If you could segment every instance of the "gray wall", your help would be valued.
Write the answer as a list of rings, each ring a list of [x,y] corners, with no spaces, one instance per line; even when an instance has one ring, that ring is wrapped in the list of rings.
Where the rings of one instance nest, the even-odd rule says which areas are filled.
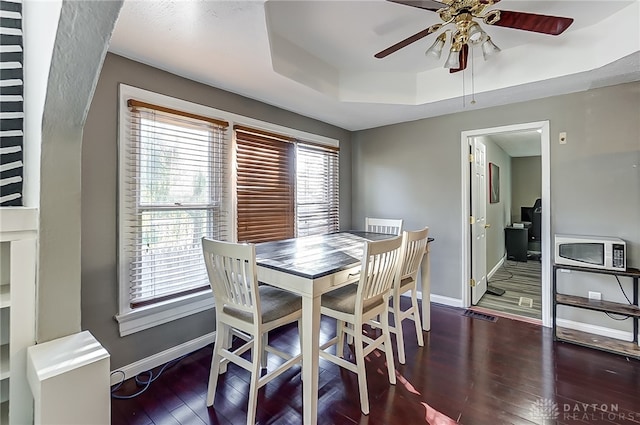
[[[405,217],[406,228],[415,228],[427,224],[435,240],[431,250],[431,278],[433,294],[460,299],[462,294],[460,275],[462,246],[461,241],[461,131],[546,120],[550,121],[551,213],[551,233],[567,233],[598,234],[621,237],[628,242],[629,266],[640,266],[640,155],[640,83],[636,82],[572,94],[426,119],[356,132],[352,147],[353,168],[352,173],[352,222],[359,223],[369,214]],[[568,144],[558,145],[558,133],[567,131]],[[616,286],[608,286],[606,293],[619,291]]]
[[[541,156],[533,156],[529,157],[515,157],[511,159],[512,169],[512,182],[511,191],[512,195],[511,216],[512,222],[517,222],[521,221],[520,212],[520,206],[533,206],[536,200],[542,197],[541,181],[542,177],[542,167]]]
[[[114,317],[118,311],[117,257],[117,106],[118,82],[126,84],[280,125],[340,140],[340,219],[342,228],[351,228],[350,132],[339,128],[240,96],[194,82],[113,54],[107,54],[85,125],[82,146],[82,236],[81,277],[82,329],[90,330],[111,354],[111,368],[115,369],[213,331],[215,318],[213,309],[121,338]]]
[[[341,228],[362,227],[365,216],[404,217],[406,229],[416,229],[426,224],[435,240],[432,250],[432,293],[460,300],[461,234],[461,131],[527,122],[549,120],[551,136],[551,233],[587,233],[619,236],[628,242],[630,266],[640,267],[640,226],[637,219],[640,204],[640,83],[632,83],[505,106],[471,111],[351,133],[344,130],[239,96],[200,84],[109,54],[106,58],[85,126],[82,150],[82,328],[90,330],[111,353],[112,369],[117,368],[212,331],[214,319],[212,310],[121,338],[113,316],[117,313],[117,231],[117,86],[120,82],[300,130],[341,140]],[[604,299],[618,297],[617,286],[601,282]],[[557,145],[559,131],[567,131],[567,145]],[[506,214],[498,204],[498,214]]]

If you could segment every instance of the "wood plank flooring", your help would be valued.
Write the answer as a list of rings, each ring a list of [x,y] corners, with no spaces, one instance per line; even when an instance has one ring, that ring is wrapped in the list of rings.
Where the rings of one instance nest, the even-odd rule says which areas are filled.
[[[522,262],[506,260],[504,264],[499,268],[489,280],[488,284],[506,291],[502,296],[485,293],[478,303],[477,306],[487,309],[509,314],[513,314],[533,319],[541,320],[542,301],[541,286],[541,263],[536,260],[530,260],[526,262]],[[527,298],[532,300],[532,306],[524,305],[520,305],[519,302],[521,297]]]
[[[367,370],[371,413],[367,416],[360,414],[356,375],[320,360],[318,424],[400,425],[455,423],[474,425],[529,424],[640,424],[640,361],[566,343],[553,342],[551,330],[534,324],[502,318],[492,322],[462,316],[464,310],[432,304],[432,331],[424,333],[426,346],[418,348],[410,321],[404,321],[407,362],[397,366],[398,382],[395,386],[389,384],[383,357],[374,352],[368,357]],[[122,425],[179,424],[245,424],[249,373],[233,364],[220,378],[214,407],[207,409],[205,400],[212,347],[208,346],[190,355],[168,369],[140,395],[130,400],[112,399],[112,424]],[[302,424],[300,367],[294,367],[261,389],[258,401],[257,424]],[[271,334],[270,343],[284,350],[299,351],[297,328],[293,326]],[[323,342],[334,334],[334,322],[323,317],[321,333]],[[129,379],[117,393],[132,394],[140,389]],[[452,421],[436,423],[427,407],[448,416]]]

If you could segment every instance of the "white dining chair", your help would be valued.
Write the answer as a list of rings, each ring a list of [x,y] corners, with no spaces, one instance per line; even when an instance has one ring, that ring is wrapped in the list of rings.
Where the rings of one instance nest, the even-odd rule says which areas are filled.
[[[414,322],[418,345],[424,346],[420,316],[417,299],[417,276],[422,260],[427,248],[429,227],[415,231],[404,231],[403,236],[402,251],[400,265],[394,283],[392,293],[392,307],[390,311],[393,316],[393,326],[390,326],[390,331],[396,334],[397,351],[399,363],[405,364],[404,336],[402,329],[402,321],[406,319],[412,319]],[[401,295],[410,292],[411,301],[411,305],[408,309],[403,311],[400,304],[401,300]]]
[[[239,244],[202,238],[202,249],[211,287],[213,291],[216,307],[216,336],[210,371],[207,398],[207,406],[212,406],[214,402],[219,373],[225,371],[227,362],[231,362],[251,372],[247,418],[247,425],[253,425],[255,421],[258,389],[291,367],[301,362],[301,354],[293,356],[269,346],[267,336],[269,331],[281,326],[297,321],[300,329],[302,303],[300,296],[266,285],[258,285],[255,244]],[[277,355],[285,360],[281,365],[261,376],[261,368],[267,364],[263,360],[267,352]],[[230,344],[232,331],[244,333],[250,339],[232,351]],[[250,360],[240,356],[248,350],[252,350]]]
[[[399,236],[402,234],[403,226],[403,219],[385,219],[379,218],[365,217],[365,228],[367,232],[391,234]]]
[[[358,284],[347,285],[322,295],[321,302],[321,314],[336,319],[336,336],[320,346],[320,357],[357,374],[359,387],[361,410],[364,414],[369,414],[369,405],[365,364],[365,357],[378,348],[385,352],[390,384],[395,384],[396,380],[393,355],[388,321],[389,311],[389,297],[399,262],[402,238],[398,236],[393,238],[376,241],[365,241]],[[344,359],[344,333],[353,337],[355,349],[355,364]],[[363,325],[378,316],[382,319],[375,325],[382,329],[381,335],[374,339],[365,335]],[[335,344],[335,354],[325,351]]]

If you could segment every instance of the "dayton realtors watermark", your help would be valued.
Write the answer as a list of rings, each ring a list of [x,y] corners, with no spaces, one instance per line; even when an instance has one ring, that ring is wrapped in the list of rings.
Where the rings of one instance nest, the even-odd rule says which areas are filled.
[[[636,421],[640,420],[640,412],[620,411],[618,404],[596,404],[582,403],[578,402],[572,403],[557,403],[551,399],[540,399],[531,405],[531,414],[536,419],[541,419],[545,421],[551,421],[559,419],[567,421],[612,421],[629,420]]]

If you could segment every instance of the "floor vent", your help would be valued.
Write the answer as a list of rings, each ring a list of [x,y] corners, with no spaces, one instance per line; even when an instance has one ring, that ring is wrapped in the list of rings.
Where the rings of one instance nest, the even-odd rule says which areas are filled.
[[[518,305],[524,307],[532,308],[533,306],[533,299],[526,297],[521,297],[520,296]]]
[[[495,322],[499,319],[495,316],[494,316],[482,313],[467,309],[463,314],[463,316],[492,322]]]

